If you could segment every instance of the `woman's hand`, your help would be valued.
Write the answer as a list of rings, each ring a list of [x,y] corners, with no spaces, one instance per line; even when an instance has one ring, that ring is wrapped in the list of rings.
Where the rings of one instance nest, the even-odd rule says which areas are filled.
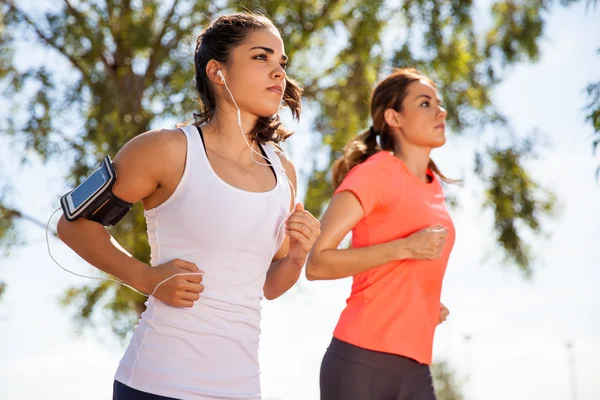
[[[444,304],[440,303],[440,312],[439,316],[438,325],[445,321],[446,321],[447,318],[449,314],[449,310]]]
[[[192,307],[195,301],[199,299],[200,295],[204,289],[202,282],[202,276],[203,272],[193,263],[179,259],[175,259],[155,267],[150,268],[146,285],[146,292],[152,295],[157,299],[173,307]],[[184,275],[174,276],[178,274],[186,274]]]
[[[286,235],[290,236],[290,245],[287,257],[298,266],[303,266],[309,253],[320,234],[320,222],[309,212],[305,210],[303,204],[299,203],[295,206],[294,212],[290,215],[286,221]]]
[[[418,231],[405,238],[402,245],[408,252],[410,256],[409,258],[423,260],[433,260],[440,257],[446,243],[448,232],[447,228],[439,224],[437,224]]]

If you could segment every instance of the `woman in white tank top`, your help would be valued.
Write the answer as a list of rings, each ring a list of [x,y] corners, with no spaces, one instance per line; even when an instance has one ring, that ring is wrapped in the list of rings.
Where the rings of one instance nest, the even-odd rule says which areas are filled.
[[[283,294],[297,281],[307,255],[320,232],[319,222],[299,204],[295,204],[296,173],[293,164],[275,145],[291,135],[281,125],[277,112],[282,102],[290,107],[295,118],[299,116],[301,90],[287,78],[285,70],[287,59],[279,32],[268,18],[247,14],[232,14],[218,18],[198,37],[194,59],[196,68],[195,83],[200,95],[202,112],[195,115],[196,123],[179,129],[150,131],[134,138],[121,149],[114,161],[118,176],[112,193],[128,202],[143,201],[151,252],[151,267],[133,258],[111,240],[109,233],[98,223],[83,219],[68,223],[63,216],[58,225],[59,237],[92,265],[151,295],[115,376],[113,399],[200,399],[261,399],[258,359],[261,298],[273,299]]]

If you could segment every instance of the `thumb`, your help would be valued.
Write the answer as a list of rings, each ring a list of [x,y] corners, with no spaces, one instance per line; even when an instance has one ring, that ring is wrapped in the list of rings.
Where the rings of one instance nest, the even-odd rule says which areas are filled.
[[[184,270],[192,272],[202,272],[195,264],[184,260],[179,259],[178,258],[174,264],[178,267]]]
[[[304,207],[302,203],[297,203],[294,210],[295,211],[299,212],[304,211]]]
[[[437,223],[437,224],[430,226],[429,229],[432,232],[447,232],[448,230],[444,225]]]

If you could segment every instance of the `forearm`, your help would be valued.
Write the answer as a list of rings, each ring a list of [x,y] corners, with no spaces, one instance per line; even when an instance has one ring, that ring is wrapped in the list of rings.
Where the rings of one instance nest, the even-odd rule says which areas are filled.
[[[311,254],[308,261],[306,269],[307,280],[328,280],[344,278],[358,274],[396,260],[401,260],[410,258],[410,251],[407,239],[398,239],[392,241],[375,245],[358,248],[342,249],[315,249]]]
[[[59,238],[88,263],[108,274],[117,278],[138,290],[148,293],[148,289],[143,278],[147,275],[149,266],[133,257],[116,242],[102,225],[85,219],[79,219],[69,223],[63,216],[59,221],[57,229]]]
[[[291,260],[287,256],[283,258],[272,262],[266,276],[266,280],[264,286],[264,292],[265,298],[272,300],[282,295],[296,283],[299,278],[303,265]]]

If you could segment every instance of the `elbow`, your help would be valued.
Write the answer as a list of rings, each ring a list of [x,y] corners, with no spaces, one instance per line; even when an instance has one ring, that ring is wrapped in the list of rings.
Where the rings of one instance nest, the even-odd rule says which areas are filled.
[[[279,291],[275,290],[275,289],[268,285],[265,285],[263,289],[263,297],[268,300],[274,300],[281,296],[283,293]]]
[[[70,222],[62,215],[57,224],[56,233],[59,239],[69,247],[72,248],[73,245],[77,238],[81,236],[81,232],[77,230],[79,226],[76,221]]]
[[[57,224],[57,228],[56,229],[58,238],[65,243],[66,243],[67,238],[68,234],[67,234],[69,226],[68,227],[69,223],[66,219],[64,215],[62,215]]]
[[[323,275],[323,268],[316,262],[315,258],[312,253],[308,259],[305,269],[305,273],[306,279],[310,281],[320,280],[327,279]]]
[[[264,296],[265,299],[269,300],[273,300],[279,297],[280,296],[273,293],[269,293],[268,291],[265,291]]]
[[[306,279],[309,281],[314,281],[319,280],[318,277],[312,274],[309,274],[307,271],[306,275]]]
[[[314,267],[309,269],[308,264],[305,271],[305,276],[308,281],[314,281],[319,279]]]

